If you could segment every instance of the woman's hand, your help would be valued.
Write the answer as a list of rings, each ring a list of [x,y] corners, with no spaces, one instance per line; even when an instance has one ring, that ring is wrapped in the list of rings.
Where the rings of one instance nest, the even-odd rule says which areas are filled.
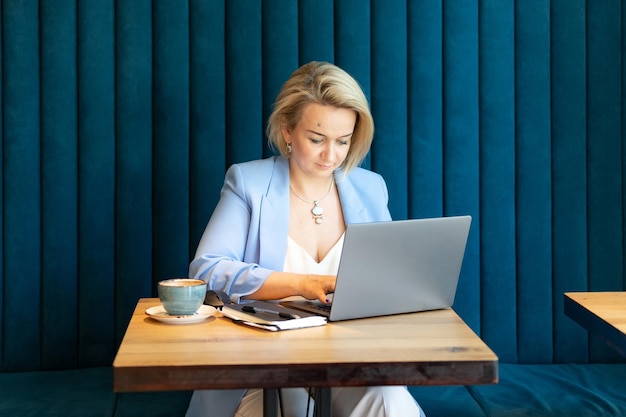
[[[328,305],[328,294],[333,293],[335,289],[336,276],[330,275],[306,275],[301,281],[301,290],[299,295],[307,299],[316,299]]]
[[[300,274],[281,272],[276,271],[270,274],[262,286],[256,292],[245,297],[246,299],[267,300],[276,300],[292,296],[300,296],[311,300],[316,299],[326,304],[328,303],[328,294],[333,293],[335,289],[336,276],[332,275],[326,275]]]

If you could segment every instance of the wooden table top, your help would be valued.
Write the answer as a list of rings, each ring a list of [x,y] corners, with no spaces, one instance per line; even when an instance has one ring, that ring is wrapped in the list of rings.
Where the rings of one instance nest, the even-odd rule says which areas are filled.
[[[565,314],[571,318],[591,333],[604,340],[620,352],[621,354],[626,356],[626,292],[569,292],[564,295],[564,306]]]
[[[312,386],[403,385],[464,385],[496,383],[498,378],[498,358],[452,309],[330,323],[324,326],[278,332],[270,332],[236,324],[218,314],[200,323],[175,325],[158,322],[144,314],[146,309],[159,304],[159,299],[140,299],[114,361],[114,390],[118,392],[172,390],[293,387]]]

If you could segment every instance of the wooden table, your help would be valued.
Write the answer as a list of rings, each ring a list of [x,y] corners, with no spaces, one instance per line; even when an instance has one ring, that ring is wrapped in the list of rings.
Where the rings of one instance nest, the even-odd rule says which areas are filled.
[[[267,390],[283,387],[310,387],[397,385],[467,385],[496,383],[498,379],[498,358],[486,345],[451,309],[331,323],[324,326],[278,332],[270,332],[236,324],[218,314],[198,324],[173,325],[158,322],[145,315],[146,308],[160,304],[158,299],[140,299],[114,361],[114,392],[210,389],[262,388]],[[330,413],[330,401],[322,406]]]
[[[626,356],[626,292],[569,292],[564,294],[564,308],[565,314],[571,318],[591,333],[605,341],[623,355]]]

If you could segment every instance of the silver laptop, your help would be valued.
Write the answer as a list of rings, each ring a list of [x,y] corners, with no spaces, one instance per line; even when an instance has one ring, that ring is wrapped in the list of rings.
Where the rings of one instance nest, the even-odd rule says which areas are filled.
[[[439,309],[451,307],[454,301],[471,222],[471,215],[435,218],[354,224],[347,225],[332,304],[326,306],[317,301],[287,301],[280,303],[285,306],[326,316],[331,321],[336,321]]]

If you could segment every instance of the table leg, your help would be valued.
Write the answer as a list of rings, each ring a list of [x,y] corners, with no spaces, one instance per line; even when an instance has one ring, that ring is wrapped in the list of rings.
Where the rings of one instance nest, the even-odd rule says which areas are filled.
[[[278,388],[264,388],[263,391],[263,417],[277,417],[278,413]]]
[[[314,416],[317,417],[331,417],[332,408],[331,403],[331,388],[327,387],[316,387],[315,399]]]

